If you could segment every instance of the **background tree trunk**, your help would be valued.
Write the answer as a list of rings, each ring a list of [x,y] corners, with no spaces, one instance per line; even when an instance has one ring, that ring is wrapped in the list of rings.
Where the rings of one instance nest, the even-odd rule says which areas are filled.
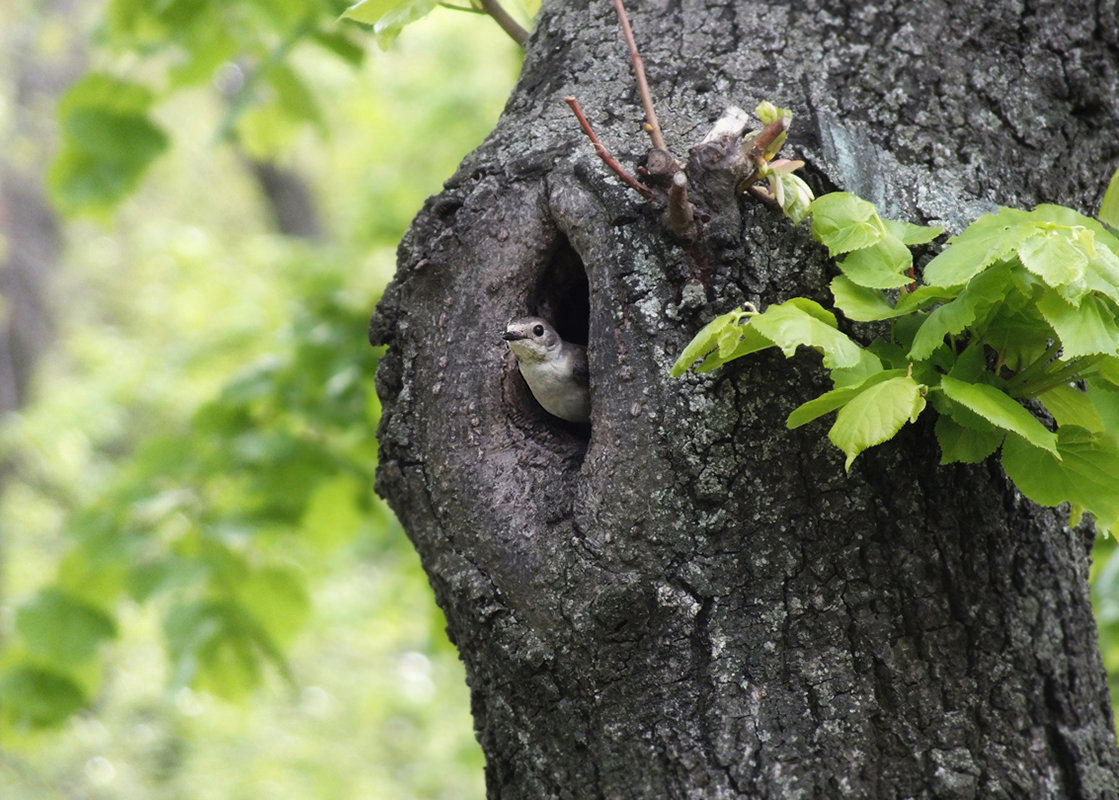
[[[41,26],[16,24],[0,31],[0,53],[5,64],[0,65],[0,92],[10,99],[2,125],[7,125],[5,142],[18,144],[0,152],[0,419],[20,409],[28,400],[36,366],[54,343],[55,331],[50,287],[63,247],[61,224],[48,202],[43,178],[54,138],[53,118],[45,112],[85,65],[85,48],[71,41],[64,58],[48,57],[35,46],[42,41],[42,27],[58,23],[58,17],[72,12],[70,0],[54,0],[42,4]],[[7,452],[0,456],[0,494],[15,465]],[[5,539],[0,531],[0,597],[4,594],[3,576],[7,573]]]
[[[818,360],[762,354],[706,376],[669,379],[669,365],[701,324],[748,299],[762,307],[798,293],[825,299],[830,266],[806,230],[710,181],[692,194],[707,222],[700,242],[677,242],[659,225],[659,212],[622,187],[597,159],[561,98],[575,94],[608,147],[629,166],[648,148],[628,58],[609,2],[546,2],[520,80],[497,129],[423,209],[400,247],[398,273],[373,319],[373,340],[391,345],[377,375],[384,407],[379,488],[397,510],[423,561],[466,665],[491,798],[1119,797],[1114,734],[1086,583],[1091,534],[1021,499],[997,465],[937,467],[938,448],[925,421],[861,457],[848,476],[821,423],[789,432],[786,413],[825,387]],[[767,4],[633,0],[629,8],[669,147],[682,157],[731,103],[748,108],[767,98],[796,112],[787,155],[806,158],[818,188],[842,187],[869,197],[890,217],[944,222],[954,229],[995,204],[1029,205],[1048,200],[1093,210],[1118,152],[1115,18],[1093,4]],[[590,434],[547,417],[526,392],[498,337],[507,319],[528,312],[547,313],[569,339],[588,341],[593,405]]]

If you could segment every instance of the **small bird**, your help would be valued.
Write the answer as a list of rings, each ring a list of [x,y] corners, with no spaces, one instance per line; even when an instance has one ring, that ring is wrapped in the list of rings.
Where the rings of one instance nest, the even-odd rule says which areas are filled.
[[[539,317],[523,317],[510,322],[502,336],[518,361],[519,369],[534,397],[548,413],[570,422],[587,423],[590,419],[589,376],[586,348],[563,340],[549,322]]]

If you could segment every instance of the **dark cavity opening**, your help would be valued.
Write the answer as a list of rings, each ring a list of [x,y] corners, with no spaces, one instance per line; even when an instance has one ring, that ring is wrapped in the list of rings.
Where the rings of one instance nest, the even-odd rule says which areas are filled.
[[[550,320],[563,339],[586,346],[588,342],[589,316],[589,286],[583,262],[565,237],[561,237],[536,283],[526,299],[528,314]]]
[[[588,342],[590,305],[589,298],[589,286],[583,262],[566,238],[560,236],[525,299],[525,314],[542,317],[553,324],[562,338],[568,341],[586,346]],[[547,414],[539,405],[517,371],[506,372],[505,390],[507,402],[515,409],[514,418],[533,427],[543,421],[547,429],[566,433],[556,441],[562,448],[572,448],[570,455],[580,463],[589,439],[590,425],[568,422]]]

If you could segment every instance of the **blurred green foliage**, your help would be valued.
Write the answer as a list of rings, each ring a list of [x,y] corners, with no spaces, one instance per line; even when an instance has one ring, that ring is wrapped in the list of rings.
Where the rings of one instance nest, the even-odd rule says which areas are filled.
[[[1113,712],[1119,722],[1119,559],[1116,555],[1117,546],[1114,538],[1098,537],[1093,550],[1093,562],[1091,574],[1093,604],[1099,632],[1099,643],[1104,666],[1107,671],[1112,701]]]
[[[7,465],[0,507],[4,551],[0,675],[0,797],[14,798],[305,797],[404,798],[481,796],[481,756],[471,734],[463,675],[414,554],[390,512],[372,492],[379,408],[372,385],[377,354],[365,341],[368,318],[393,266],[395,245],[418,207],[492,126],[517,72],[517,50],[487,19],[432,17],[413,27],[387,53],[367,49],[360,27],[334,23],[339,7],[272,2],[152,3],[113,1],[100,25],[92,72],[68,91],[59,107],[59,150],[49,181],[59,207],[96,217],[66,227],[67,255],[55,285],[60,341],[38,370],[33,402],[0,426],[0,457]],[[328,233],[319,242],[296,241],[271,232],[245,157],[277,159],[308,178]],[[50,48],[62,37],[58,19],[15,19]]]
[[[0,607],[0,795],[6,800],[54,798],[468,798],[482,795],[481,755],[471,736],[463,674],[415,556],[390,513],[372,493],[378,408],[371,380],[378,355],[365,344],[366,320],[393,265],[395,244],[422,201],[492,126],[515,75],[519,55],[489,20],[434,14],[406,30],[387,54],[371,50],[361,27],[335,21],[347,3],[296,4],[276,0],[112,0],[94,29],[90,71],[59,103],[57,154],[49,182],[58,207],[97,219],[67,226],[67,254],[54,286],[60,341],[38,372],[34,401],[0,426],[2,568]],[[244,160],[275,159],[309,177],[327,232],[322,242],[297,242],[272,233]],[[44,56],[61,55],[90,32],[70,11],[26,2],[0,12],[0,24],[22,30]],[[1097,564],[1102,646],[1110,667],[1119,668],[1118,566]],[[21,157],[34,143],[12,140],[4,152]],[[11,116],[9,101],[0,100],[0,138]]]
[[[168,137],[146,116],[154,99],[153,93],[144,87],[126,82],[105,74],[91,73],[69,90],[58,110],[59,123],[63,136],[63,145],[52,170],[52,187],[62,209],[72,211],[118,201],[134,188],[149,164],[168,147]]]

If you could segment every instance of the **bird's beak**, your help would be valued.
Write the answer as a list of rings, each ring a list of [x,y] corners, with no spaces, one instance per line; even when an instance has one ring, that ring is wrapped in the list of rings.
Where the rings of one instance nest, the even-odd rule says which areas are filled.
[[[510,331],[507,331],[502,334],[502,339],[506,341],[514,341],[522,339],[526,337],[521,334]]]

